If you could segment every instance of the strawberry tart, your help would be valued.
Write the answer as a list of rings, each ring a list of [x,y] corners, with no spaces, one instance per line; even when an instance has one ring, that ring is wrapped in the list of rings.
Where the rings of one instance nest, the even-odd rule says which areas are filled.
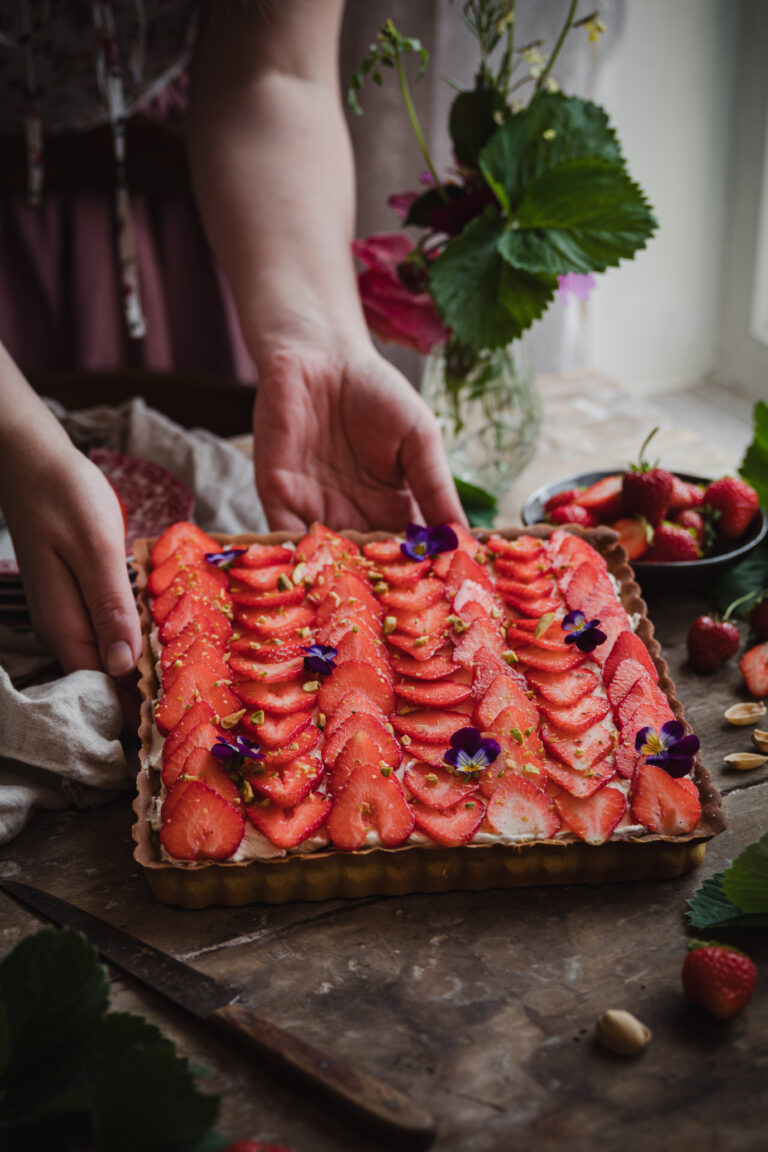
[[[687,727],[625,554],[609,529],[555,528],[469,533],[459,525],[409,526],[404,536],[338,534],[317,524],[304,536],[212,537],[182,521],[134,549],[143,626],[141,756],[135,826],[136,855],[159,899],[188,906],[566,882],[592,882],[678,875],[702,862],[706,840],[725,827],[717,795],[699,758],[697,737]]]

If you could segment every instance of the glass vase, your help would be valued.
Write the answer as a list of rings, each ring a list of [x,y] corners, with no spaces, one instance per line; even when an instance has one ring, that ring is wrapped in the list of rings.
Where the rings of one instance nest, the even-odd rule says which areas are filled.
[[[498,496],[510,487],[534,455],[541,422],[540,402],[524,342],[518,340],[504,348],[487,350],[467,356],[449,345],[443,350],[428,357],[424,370],[421,393],[436,415],[441,428],[447,455],[453,474]]]

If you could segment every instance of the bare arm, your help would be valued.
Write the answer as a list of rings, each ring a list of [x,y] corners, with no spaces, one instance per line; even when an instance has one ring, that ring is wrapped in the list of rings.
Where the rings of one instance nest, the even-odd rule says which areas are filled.
[[[294,529],[314,518],[349,527],[401,527],[418,509],[430,522],[462,517],[434,417],[403,377],[374,351],[364,323],[349,246],[354,227],[354,169],[338,88],[337,45],[343,0],[283,0],[278,4],[217,6],[201,30],[194,66],[190,145],[194,178],[208,234],[232,285],[246,339],[260,374],[254,426],[257,484],[271,524]]]

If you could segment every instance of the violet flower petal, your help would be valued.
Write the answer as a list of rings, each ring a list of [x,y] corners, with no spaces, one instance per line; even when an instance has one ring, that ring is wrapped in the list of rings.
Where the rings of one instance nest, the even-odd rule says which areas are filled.
[[[217,552],[208,553],[204,554],[204,559],[209,563],[220,568],[226,568],[233,563],[235,559],[246,551],[246,548],[233,548]]]

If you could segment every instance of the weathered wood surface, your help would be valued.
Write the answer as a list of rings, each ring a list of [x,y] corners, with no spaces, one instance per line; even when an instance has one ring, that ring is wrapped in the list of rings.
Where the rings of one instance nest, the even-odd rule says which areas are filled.
[[[124,798],[96,811],[38,815],[24,833],[0,852],[0,875],[26,880],[82,905],[209,973],[239,986],[255,1010],[409,1094],[438,1118],[437,1152],[506,1152],[514,1148],[586,1150],[594,1148],[755,1152],[768,1144],[768,942],[754,934],[730,938],[751,952],[761,973],[751,1006],[728,1023],[720,1023],[689,1007],[680,990],[686,900],[705,877],[720,869],[768,827],[767,773],[729,773],[721,763],[724,753],[749,746],[749,729],[734,729],[721,719],[725,706],[746,696],[735,664],[710,677],[697,677],[685,667],[684,637],[688,622],[708,601],[692,597],[651,602],[651,613],[681,699],[702,741],[704,760],[724,794],[730,827],[710,845],[704,867],[683,879],[636,884],[537,889],[189,911],[156,904],[131,858],[130,803]],[[300,1152],[372,1152],[379,1147],[309,1102],[129,979],[114,976],[113,1004],[146,1014],[166,1029],[186,1055],[214,1069],[209,1087],[223,1096],[220,1130],[232,1138],[248,1135],[277,1139]],[[607,1007],[626,1007],[653,1029],[653,1041],[636,1060],[614,1056],[595,1045],[594,1020]],[[0,893],[0,954],[37,926],[36,919]]]

